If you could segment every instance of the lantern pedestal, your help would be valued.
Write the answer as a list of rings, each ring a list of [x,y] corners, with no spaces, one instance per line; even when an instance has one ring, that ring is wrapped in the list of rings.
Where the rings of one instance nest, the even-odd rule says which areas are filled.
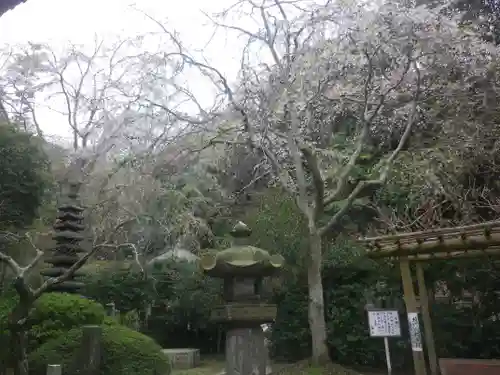
[[[265,341],[264,334],[260,326],[255,327],[241,328],[231,328],[227,331],[226,338],[226,375],[265,375],[267,364],[267,350],[265,346]]]
[[[227,330],[226,335],[226,375],[241,375],[245,374],[258,375],[264,375],[270,371],[267,371],[268,359],[268,352],[265,342],[265,337],[261,324],[272,322],[276,315],[276,306],[272,304],[233,303],[217,307],[212,313],[211,320],[226,323]]]

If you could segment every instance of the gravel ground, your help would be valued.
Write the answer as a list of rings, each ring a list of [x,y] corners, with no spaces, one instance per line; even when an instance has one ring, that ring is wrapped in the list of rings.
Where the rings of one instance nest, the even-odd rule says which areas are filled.
[[[319,368],[310,365],[308,361],[301,361],[296,363],[290,364],[277,363],[272,365],[273,370],[272,374],[275,375],[387,375],[386,371],[367,369],[352,369],[336,364],[331,364],[327,366]],[[224,368],[224,361],[220,358],[215,359],[203,359],[199,367],[187,370],[174,370],[172,375],[220,375]],[[408,372],[393,372],[393,375],[414,375]]]

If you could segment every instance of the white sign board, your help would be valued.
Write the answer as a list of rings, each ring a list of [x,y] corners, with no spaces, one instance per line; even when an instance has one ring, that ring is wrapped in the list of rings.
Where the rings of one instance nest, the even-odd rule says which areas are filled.
[[[422,339],[420,329],[419,321],[418,317],[418,313],[408,313],[408,319],[410,336],[412,351],[420,352],[423,351],[422,344]]]
[[[370,332],[370,337],[397,337],[401,336],[401,330],[398,311],[393,310],[375,310],[371,311],[368,311],[368,316]]]

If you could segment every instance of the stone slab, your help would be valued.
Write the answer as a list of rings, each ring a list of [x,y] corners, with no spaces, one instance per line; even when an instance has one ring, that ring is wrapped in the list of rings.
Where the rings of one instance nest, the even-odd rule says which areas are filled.
[[[162,352],[168,356],[171,362],[172,368],[177,369],[188,369],[193,368],[199,366],[200,360],[200,350],[192,348],[176,348],[174,349],[163,349]]]
[[[442,375],[500,375],[500,360],[490,360],[468,359],[439,358],[439,363]]]

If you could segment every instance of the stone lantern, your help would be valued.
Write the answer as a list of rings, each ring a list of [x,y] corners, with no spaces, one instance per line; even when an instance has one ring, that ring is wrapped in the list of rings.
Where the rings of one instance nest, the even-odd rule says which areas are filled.
[[[239,222],[234,228],[231,234],[233,238],[233,246],[220,252],[204,255],[200,261],[204,273],[210,276],[224,279],[224,298],[225,304],[216,308],[212,313],[212,320],[225,323],[227,328],[226,339],[226,375],[265,375],[267,364],[267,350],[265,346],[265,337],[261,325],[274,321],[276,314],[276,305],[265,303],[262,299],[262,285],[264,277],[271,276],[281,269],[284,264],[284,258],[280,255],[270,255],[267,251],[248,245],[247,241],[251,231],[244,223]]]

